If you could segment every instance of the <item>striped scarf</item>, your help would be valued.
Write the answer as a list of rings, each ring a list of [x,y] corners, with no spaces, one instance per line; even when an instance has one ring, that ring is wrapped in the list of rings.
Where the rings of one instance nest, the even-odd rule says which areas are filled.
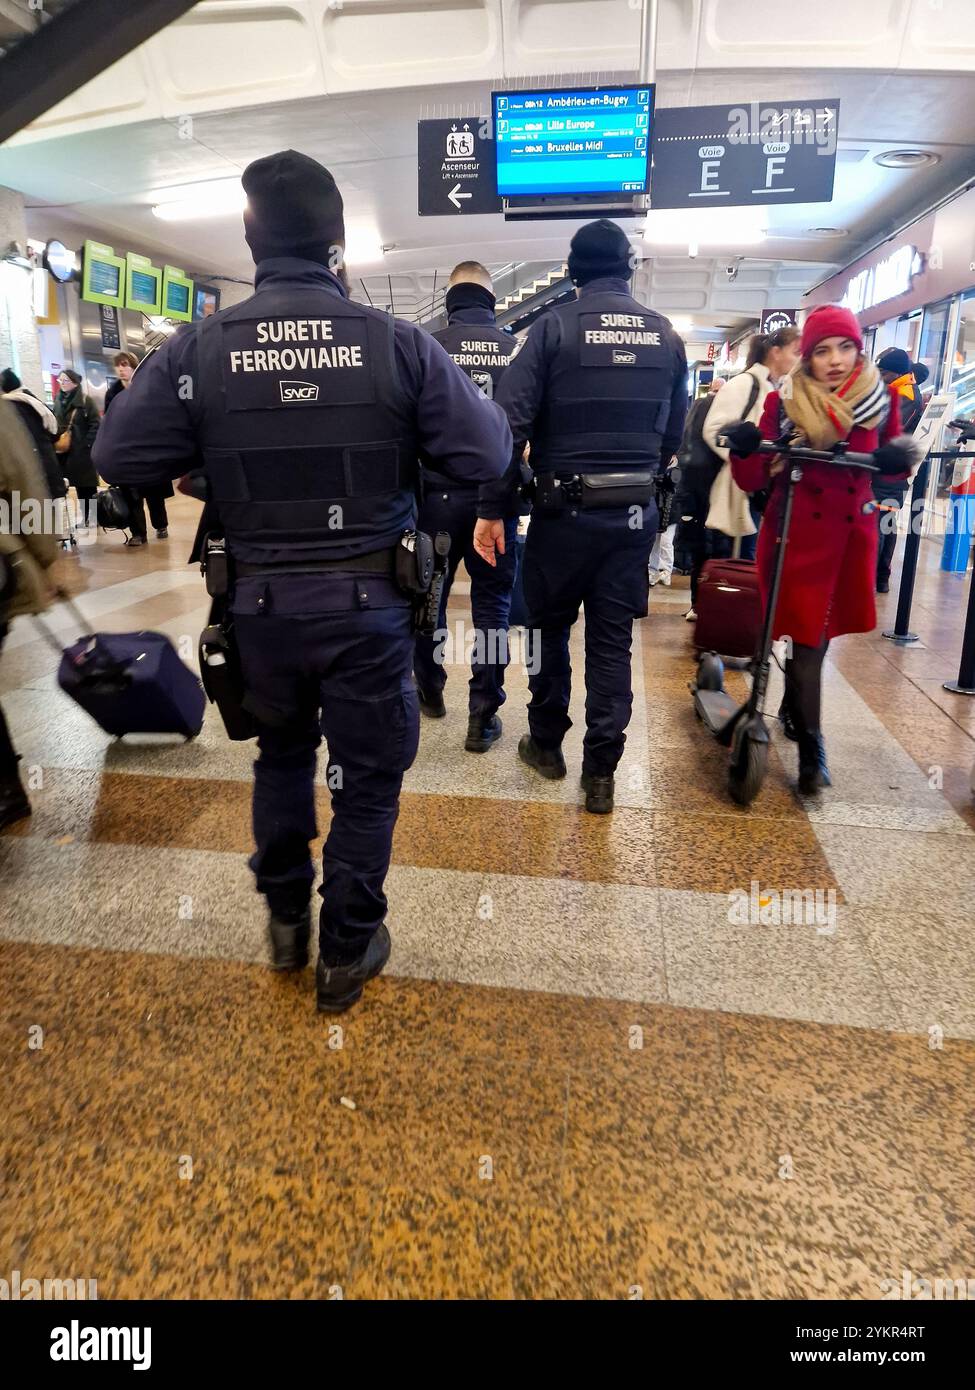
[[[849,376],[833,391],[813,378],[800,362],[779,389],[785,413],[813,449],[829,449],[841,439],[846,439],[855,426],[867,429],[880,428],[890,412],[889,394],[876,367],[861,355]]]

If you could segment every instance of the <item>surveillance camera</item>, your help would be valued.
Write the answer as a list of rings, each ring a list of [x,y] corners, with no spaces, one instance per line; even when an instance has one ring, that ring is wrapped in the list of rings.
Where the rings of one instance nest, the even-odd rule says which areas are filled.
[[[733,281],[737,278],[739,269],[738,263],[733,263],[725,266],[725,275],[729,281]]]

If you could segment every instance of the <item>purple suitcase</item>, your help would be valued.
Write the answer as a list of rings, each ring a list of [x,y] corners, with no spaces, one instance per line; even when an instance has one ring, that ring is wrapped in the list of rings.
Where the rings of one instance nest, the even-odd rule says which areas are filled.
[[[58,685],[108,733],[120,737],[129,733],[173,733],[195,738],[202,726],[206,699],[198,677],[182,660],[166,635],[150,631],[130,633],[96,634],[90,633],[63,651],[58,672]],[[71,604],[71,611],[87,627],[75,605]]]

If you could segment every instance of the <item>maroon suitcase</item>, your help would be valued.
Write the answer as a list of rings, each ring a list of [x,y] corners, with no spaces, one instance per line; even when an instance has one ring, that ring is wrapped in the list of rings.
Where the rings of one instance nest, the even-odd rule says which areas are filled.
[[[695,647],[703,651],[714,651],[723,656],[749,658],[755,655],[760,636],[762,616],[762,602],[756,565],[752,561],[732,560],[710,560],[703,567],[698,584],[696,607],[697,617],[694,640]]]

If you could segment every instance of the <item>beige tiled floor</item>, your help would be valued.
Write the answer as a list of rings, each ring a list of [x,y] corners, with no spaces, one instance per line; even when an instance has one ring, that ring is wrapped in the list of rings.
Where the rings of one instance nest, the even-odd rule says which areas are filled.
[[[247,870],[251,746],[229,744],[213,717],[195,742],[108,739],[56,690],[54,655],[29,623],[17,623],[0,660],[0,695],[33,784],[34,818],[0,835],[0,1040],[3,1044],[0,1265],[97,1276],[102,1297],[417,1297],[653,1297],[880,1297],[882,1281],[908,1268],[960,1275],[975,1246],[975,1171],[970,1122],[975,1079],[975,980],[970,940],[975,883],[969,774],[975,755],[975,707],[940,688],[960,645],[964,587],[939,573],[934,552],[923,557],[915,615],[925,648],[900,652],[876,634],[834,642],[827,667],[826,728],[835,787],[813,803],[793,794],[795,749],[776,732],[766,788],[748,812],[723,797],[724,757],[695,721],[686,685],[693,671],[682,589],[658,590],[634,638],[635,710],[612,818],[587,817],[578,785],[583,706],[576,688],[565,783],[545,783],[514,757],[525,718],[526,673],[511,668],[502,742],[481,759],[464,753],[466,672],[450,668],[445,721],[423,724],[420,755],[405,784],[388,888],[394,956],[361,1004],[331,1028],[312,1011],[310,976],[281,980],[267,972],[262,913]],[[195,504],[176,499],[170,540],[133,552],[104,537],[80,557],[93,582],[80,606],[109,631],[154,625],[192,652],[207,609],[197,573],[186,566]],[[762,898],[796,889],[830,905],[829,926],[732,921],[730,893],[752,891]],[[67,641],[77,624],[62,611],[51,622]],[[467,612],[463,580],[451,600],[451,619]],[[896,594],[881,602],[882,625],[891,621]],[[320,829],[330,812],[320,787]]]

